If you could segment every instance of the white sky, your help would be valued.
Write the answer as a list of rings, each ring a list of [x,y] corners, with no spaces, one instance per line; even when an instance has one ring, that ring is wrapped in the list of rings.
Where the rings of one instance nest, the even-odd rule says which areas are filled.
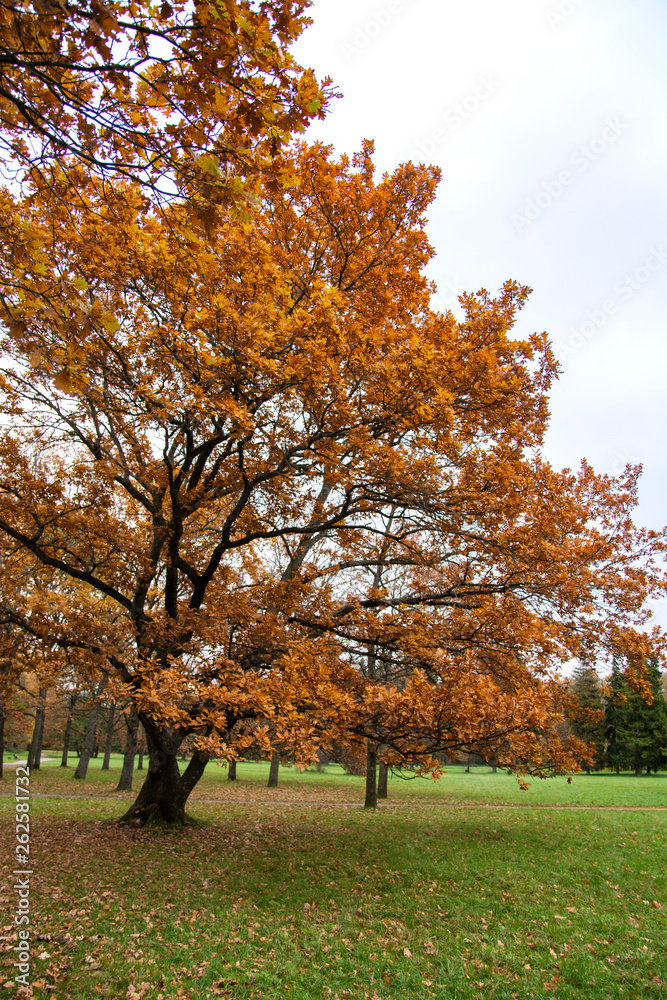
[[[384,172],[411,158],[439,164],[444,176],[430,216],[429,236],[438,254],[429,270],[448,308],[461,290],[497,289],[510,277],[535,289],[516,330],[548,330],[564,371],[552,395],[552,420],[546,452],[553,465],[575,467],[584,456],[600,471],[617,472],[629,461],[644,463],[637,523],[660,529],[667,521],[666,393],[667,349],[667,5],[662,0],[340,0],[315,0],[310,12],[314,22],[294,48],[298,60],[322,76],[330,75],[343,96],[308,134],[352,154],[366,137],[375,139],[377,167]],[[656,619],[667,627],[667,602],[663,602]]]

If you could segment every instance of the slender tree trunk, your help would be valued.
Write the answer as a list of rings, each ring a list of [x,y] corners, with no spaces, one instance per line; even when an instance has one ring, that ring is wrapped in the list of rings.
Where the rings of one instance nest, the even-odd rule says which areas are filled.
[[[235,759],[228,762],[228,781],[237,781],[237,762]]]
[[[378,796],[377,781],[377,757],[375,749],[369,744],[367,749],[366,772],[366,783],[365,808],[370,809],[376,809]]]
[[[379,761],[378,770],[378,778],[377,795],[378,799],[387,799],[388,795],[388,765],[382,761]]]
[[[126,719],[127,729],[127,733],[124,751],[123,765],[118,785],[116,791],[132,791],[132,785],[134,766],[134,761],[137,750],[138,730],[139,722],[134,703],[132,703]]]
[[[68,704],[68,711],[63,741],[63,752],[60,766],[66,768],[68,765],[68,757],[71,738],[71,732],[73,720],[73,712],[78,696],[78,692],[70,693]]]
[[[268,783],[267,787],[272,788],[278,787],[279,773],[280,753],[278,749],[274,749],[272,753]]]
[[[97,702],[104,690],[108,681],[108,677],[104,677],[98,686],[94,696],[95,700],[94,707],[90,710],[87,729],[83,749],[74,775],[74,779],[85,780],[90,760],[93,755],[96,742],[97,725],[99,714],[99,706]]]
[[[143,771],[144,767],[144,755],[146,751],[146,734],[143,726],[139,726],[139,759],[137,762],[137,771]]]
[[[492,773],[495,774],[497,773],[497,765],[493,765],[492,768]]]
[[[134,803],[121,819],[121,823],[131,823],[141,826],[150,821],[185,824],[186,820],[185,807],[190,794],[203,774],[209,758],[199,750],[194,752],[182,776],[179,770],[177,756],[181,740],[176,740],[153,729],[147,742],[149,755],[149,765],[144,783]]]
[[[112,748],[114,730],[115,710],[115,703],[110,706],[108,714],[106,738],[104,759],[102,766],[102,770],[110,770],[110,759]]]
[[[35,720],[28,759],[28,767],[30,771],[40,769],[43,736],[46,706],[47,688],[41,688],[39,692],[38,701],[35,716]]]

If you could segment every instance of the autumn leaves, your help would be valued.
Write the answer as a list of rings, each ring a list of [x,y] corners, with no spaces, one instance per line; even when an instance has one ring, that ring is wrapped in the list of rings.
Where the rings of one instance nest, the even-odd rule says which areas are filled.
[[[197,187],[192,169],[181,173],[182,149],[150,124],[149,142],[161,142],[175,187],[169,200],[156,191],[155,175],[136,175],[135,145],[107,132],[91,139],[92,161],[71,149],[74,175],[85,169],[87,180],[67,199],[64,160],[50,161],[59,178],[58,198],[35,175],[29,196],[2,195],[3,432],[0,444],[0,533],[5,583],[1,612],[6,637],[46,651],[54,670],[110,676],[110,691],[131,696],[152,744],[152,765],[132,816],[184,820],[187,797],[211,755],[233,759],[254,743],[268,752],[277,743],[303,762],[333,743],[378,747],[385,760],[438,768],[438,752],[473,751],[516,770],[564,771],[576,760],[557,734],[562,694],[549,673],[564,657],[595,649],[642,661],[651,645],[631,624],[662,583],[656,564],[663,539],[633,528],[634,473],[615,483],[584,469],[579,476],[553,472],[540,454],[555,363],[545,336],[517,339],[511,329],[529,290],[509,281],[495,300],[485,292],[463,298],[464,321],[431,310],[425,214],[438,182],[437,170],[408,164],[376,180],[370,143],[351,161],[321,146],[292,145],[279,174],[264,161],[235,174],[254,207],[220,196],[215,178],[247,117],[260,160],[270,136],[287,134],[275,106],[281,74],[292,83],[279,100],[293,131],[323,106],[308,74],[299,75],[279,43],[297,34],[303,4],[272,4],[252,21],[239,21],[244,4],[225,4],[224,29],[205,20],[177,30],[174,18],[190,16],[183,5],[143,10],[155,32],[165,23],[183,38],[228,45],[251,82],[252,101],[237,80],[209,71],[210,51],[195,64],[226,109],[212,125],[213,110],[186,88],[194,48],[157,94],[177,94],[207,158],[200,168],[213,179]],[[125,115],[131,99],[152,115],[148,91],[126,81],[140,63],[119,72],[114,100]],[[135,6],[124,23],[119,2],[99,33],[124,31],[133,45],[141,38]],[[133,167],[116,170],[113,186],[95,161],[109,142]],[[180,777],[175,756],[187,736],[195,736],[200,750]],[[78,22],[56,13],[66,38]],[[95,32],[79,44],[101,53]],[[173,71],[156,60],[152,80]],[[264,31],[274,39],[268,48],[256,47]]]

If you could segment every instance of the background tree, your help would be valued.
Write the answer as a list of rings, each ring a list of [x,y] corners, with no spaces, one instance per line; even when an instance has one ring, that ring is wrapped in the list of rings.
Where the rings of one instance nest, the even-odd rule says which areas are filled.
[[[111,754],[112,753],[115,733],[114,724],[116,720],[116,705],[113,701],[106,709],[106,717],[105,722],[106,728],[104,754],[102,766],[102,770],[109,770]]]
[[[610,766],[616,769],[633,769],[636,776],[640,776],[644,768],[656,771],[667,766],[667,706],[661,688],[661,674],[657,661],[651,658],[647,665],[650,688],[645,696],[632,689],[617,666],[613,670],[610,681],[610,696],[607,703],[606,716],[608,746],[607,753]]]
[[[92,702],[89,708],[87,722],[83,744],[76,770],[73,778],[85,781],[90,760],[94,754],[96,743],[100,709],[100,699],[108,683],[108,676],[105,675],[99,682],[93,692]]]
[[[40,770],[47,697],[48,690],[45,685],[39,689],[34,705],[34,725],[30,743],[27,764],[30,770]]]
[[[138,745],[138,734],[139,722],[134,703],[132,701],[123,714],[127,729],[123,758],[123,763],[118,785],[116,791],[126,790],[131,791],[134,768],[134,763]]]
[[[576,701],[578,710],[575,716],[571,714],[568,721],[575,735],[586,743],[592,745],[594,749],[593,770],[600,770],[605,766],[606,746],[605,738],[606,726],[604,710],[605,706],[600,680],[596,670],[592,667],[581,664],[575,668],[570,685],[570,691]],[[590,766],[586,766],[587,773],[590,773]]]
[[[72,727],[75,707],[80,695],[80,691],[75,689],[69,692],[65,696],[67,701],[66,718],[65,726],[63,736],[63,741],[61,763],[60,767],[67,767],[70,748]]]
[[[509,281],[496,300],[485,291],[463,298],[464,319],[431,311],[425,212],[437,186],[437,170],[408,164],[376,180],[368,143],[356,158],[336,161],[324,147],[298,147],[292,167],[299,183],[285,190],[266,183],[253,218],[226,217],[209,240],[191,230],[184,206],[175,202],[152,214],[139,187],[113,188],[94,211],[73,206],[5,203],[3,222],[16,235],[2,261],[7,364],[0,376],[4,429],[0,443],[0,533],[11,548],[9,567],[28,564],[35,578],[28,613],[22,592],[6,599],[6,612],[17,629],[80,657],[82,671],[110,673],[109,697],[131,697],[150,743],[147,779],[128,818],[184,821],[185,803],[211,756],[235,757],[253,743],[268,754],[271,738],[304,763],[330,742],[382,746],[386,764],[414,761],[423,769],[438,768],[437,751],[477,753],[510,768],[551,774],[577,765],[555,730],[563,708],[562,690],[550,673],[565,657],[622,654],[639,665],[653,646],[643,631],[646,597],[661,591],[662,536],[633,527],[638,468],[615,479],[553,470],[539,454],[548,417],[547,394],[557,367],[544,334],[518,339],[511,329],[529,290]],[[74,363],[62,363],[76,329],[86,338],[87,352]],[[194,734],[197,746],[182,776],[176,759],[180,745]],[[29,252],[22,223],[39,232],[40,256]]]

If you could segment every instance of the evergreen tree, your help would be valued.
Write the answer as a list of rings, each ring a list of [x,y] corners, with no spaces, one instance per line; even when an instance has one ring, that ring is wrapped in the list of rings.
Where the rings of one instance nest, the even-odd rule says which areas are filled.
[[[629,768],[634,770],[636,775],[641,775],[644,768],[656,771],[667,766],[667,704],[663,695],[660,671],[656,660],[649,660],[647,666],[653,702],[649,704],[641,695],[631,688],[615,664],[611,679],[611,693],[606,712],[608,746],[607,755],[609,763],[616,771]]]
[[[583,665],[579,665],[574,672],[570,687],[570,691],[577,701],[580,712],[569,720],[574,735],[595,747],[595,755],[592,768],[597,771],[605,766],[605,740],[606,722],[604,714],[605,706],[599,676],[594,668]],[[586,773],[590,773],[591,767],[586,765]]]

